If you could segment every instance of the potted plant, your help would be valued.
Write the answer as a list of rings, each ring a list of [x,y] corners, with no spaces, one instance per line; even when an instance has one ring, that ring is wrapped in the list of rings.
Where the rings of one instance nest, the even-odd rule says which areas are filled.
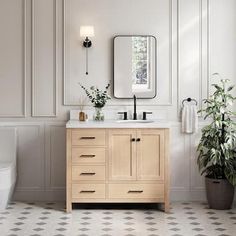
[[[90,101],[94,106],[95,108],[95,112],[93,118],[96,121],[104,121],[104,115],[102,111],[102,109],[105,105],[108,100],[112,98],[108,95],[107,91],[110,86],[110,84],[108,84],[105,88],[105,90],[101,90],[94,86],[91,86],[89,90],[87,89],[82,85],[80,85],[83,90],[84,90]]]
[[[207,106],[206,108],[201,110],[205,114],[204,119],[211,118],[211,123],[202,129],[202,135],[197,149],[198,151],[198,157],[197,161],[201,175],[205,174],[206,191],[209,207],[215,209],[230,209],[233,201],[234,193],[234,187],[236,184],[236,157],[235,153],[236,143],[236,124],[232,118],[235,114],[231,109],[232,104],[236,98],[231,95],[231,92],[234,86],[228,86],[228,80],[222,79],[219,85],[217,84],[211,84],[215,89],[214,93],[209,98],[204,100],[204,102]],[[215,75],[219,75],[216,72]]]

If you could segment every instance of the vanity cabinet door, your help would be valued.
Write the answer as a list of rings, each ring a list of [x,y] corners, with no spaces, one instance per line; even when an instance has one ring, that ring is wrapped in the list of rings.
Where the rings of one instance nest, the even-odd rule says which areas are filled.
[[[140,180],[164,180],[164,154],[165,156],[164,150],[165,142],[164,144],[165,133],[163,129],[151,129],[153,130],[145,129],[139,129],[137,132],[137,139],[140,141],[136,142],[137,144],[137,179]]]
[[[136,178],[136,130],[128,129],[113,129],[109,130],[109,179],[112,180],[135,180]]]

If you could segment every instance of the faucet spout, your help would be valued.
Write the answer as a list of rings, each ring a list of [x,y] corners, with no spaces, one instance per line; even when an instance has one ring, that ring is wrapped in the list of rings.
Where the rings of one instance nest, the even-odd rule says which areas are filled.
[[[136,99],[137,99],[135,95],[133,96],[134,102],[134,107],[133,120],[137,120],[137,116],[136,105]]]

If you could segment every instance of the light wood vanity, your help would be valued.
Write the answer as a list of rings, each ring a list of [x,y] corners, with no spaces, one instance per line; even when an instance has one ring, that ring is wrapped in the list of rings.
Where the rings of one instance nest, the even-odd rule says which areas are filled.
[[[169,128],[151,128],[147,127],[143,128],[127,128],[124,126],[117,128],[108,127],[104,124],[97,129],[92,126],[80,124],[74,127],[70,125],[67,126],[67,185],[66,208],[67,212],[71,212],[72,208],[72,203],[88,203],[92,202],[113,203],[119,203],[124,202],[129,203],[164,203],[164,208],[167,213],[169,209],[169,166],[168,162],[169,156]]]

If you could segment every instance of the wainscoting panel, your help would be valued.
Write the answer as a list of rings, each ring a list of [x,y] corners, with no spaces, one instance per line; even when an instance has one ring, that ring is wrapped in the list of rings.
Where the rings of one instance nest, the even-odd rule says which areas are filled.
[[[1,54],[0,59],[0,92],[1,96],[0,103],[0,117],[24,117],[26,112],[25,103],[25,99],[26,93],[25,89],[26,83],[26,18],[26,1],[24,0],[13,1],[5,0],[1,0],[0,11],[0,33],[1,31],[0,50]]]
[[[18,139],[18,147],[17,154],[18,152],[17,161],[18,165],[17,172],[18,172],[17,176],[17,180],[16,191],[28,191],[26,190],[35,191],[39,191],[44,189],[45,175],[45,164],[44,149],[44,145],[43,141],[44,141],[43,125],[41,124],[16,125],[17,131]]]
[[[170,164],[171,186],[171,198],[173,199],[177,199],[177,200],[182,198],[182,195],[185,195],[185,199],[186,199],[190,196],[186,196],[186,192],[187,194],[189,190],[190,181],[189,177],[190,171],[189,173],[190,165],[190,158],[189,141],[188,136],[185,135],[180,133],[180,127],[181,129],[180,123],[176,125],[172,126],[171,133],[170,154]]]
[[[208,0],[178,0],[178,76],[179,80],[178,87],[178,108],[180,108],[183,100],[189,97],[197,100],[199,108],[202,108],[202,99],[206,98],[207,94],[208,82],[208,50]]]
[[[54,123],[50,124],[45,125],[45,138],[46,154],[45,152],[46,158],[47,173],[46,188],[49,190],[65,190],[66,170],[66,134],[65,123]]]
[[[205,177],[201,176],[197,163],[197,156],[198,158],[197,151],[197,147],[199,143],[201,136],[201,129],[205,126],[202,124],[200,124],[199,128],[199,132],[190,136],[190,147],[189,145],[190,153],[190,190],[191,194],[190,199],[194,200],[203,199],[204,199],[205,195],[205,189],[204,178]]]
[[[32,0],[32,116],[41,116],[52,117],[57,115],[57,39],[57,0]]]

